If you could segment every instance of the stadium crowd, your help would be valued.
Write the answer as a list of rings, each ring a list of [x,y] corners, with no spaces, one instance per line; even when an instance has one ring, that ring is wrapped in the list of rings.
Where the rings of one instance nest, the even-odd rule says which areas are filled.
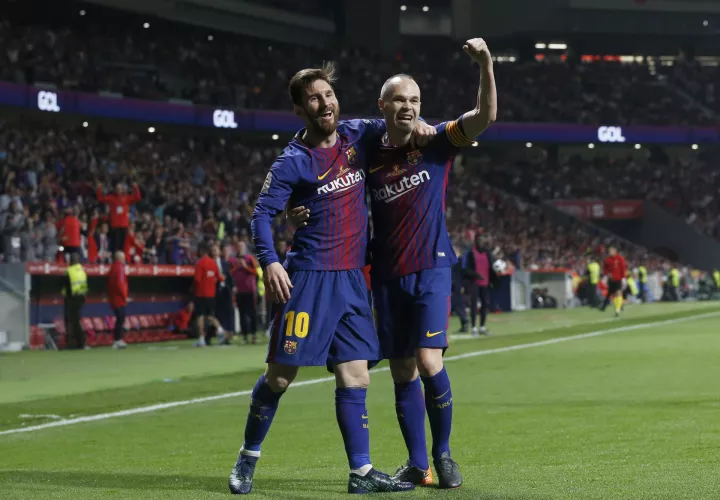
[[[101,183],[101,192],[107,194],[119,183],[128,185],[131,194],[137,182],[141,199],[129,203],[130,221],[123,247],[130,263],[185,264],[194,262],[197,245],[204,240],[223,241],[235,245],[242,240],[249,241],[249,225],[253,204],[263,183],[267,167],[279,151],[273,148],[251,148],[245,144],[215,137],[199,138],[123,135],[107,135],[96,129],[43,128],[36,125],[2,122],[0,126],[0,164],[4,181],[0,198],[3,260],[11,262],[38,260],[53,261],[67,251],[66,247],[78,247],[85,261],[109,263],[112,247],[112,215],[109,204],[98,200],[96,187]],[[651,261],[643,250],[617,240],[593,227],[566,218],[545,207],[526,202],[484,182],[477,169],[465,167],[468,159],[459,158],[453,171],[448,198],[448,220],[454,243],[461,251],[468,247],[477,233],[488,233],[504,257],[520,268],[572,267],[580,270],[584,268],[586,256],[611,244],[618,245],[630,261]],[[293,233],[283,217],[277,217],[275,227],[276,239],[290,242]],[[73,229],[79,234],[79,241],[67,240]]]
[[[551,161],[543,149],[521,160],[516,155],[513,159],[497,156],[484,167],[483,174],[486,180],[497,187],[535,201],[554,199],[640,199],[654,201],[670,212],[683,218],[700,232],[720,240],[720,175],[713,160],[717,153],[704,147],[703,151],[696,152],[689,149],[682,154],[670,155],[659,149],[655,149],[649,154],[629,154],[620,152],[615,156],[598,155],[590,159],[577,155],[569,155]]]
[[[257,109],[287,109],[286,81],[297,68],[314,66],[325,60],[334,60],[339,68],[338,94],[346,114],[376,115],[374,98],[388,74],[412,73],[423,93],[423,113],[429,117],[445,119],[457,116],[476,100],[477,72],[456,44],[438,41],[418,49],[414,47],[399,51],[392,57],[335,43],[327,49],[289,45],[229,34],[208,34],[208,30],[163,22],[135,16],[94,10],[86,16],[67,19],[36,19],[34,25],[0,22],[0,79],[22,83],[46,83],[68,89],[111,92],[148,99],[183,99],[198,103]],[[498,90],[500,121],[517,121],[632,124],[695,124],[712,123],[709,115],[673,90],[665,79],[654,75],[647,64],[597,61],[591,63],[543,60],[496,64],[495,74]]]

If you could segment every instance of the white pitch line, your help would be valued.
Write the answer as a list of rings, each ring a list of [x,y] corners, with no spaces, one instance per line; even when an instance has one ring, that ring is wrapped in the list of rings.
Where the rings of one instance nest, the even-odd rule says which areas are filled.
[[[194,404],[203,403],[236,397],[251,395],[252,389],[204,397],[158,404],[119,411],[57,421],[26,427],[0,431],[0,436],[26,432],[32,432],[57,427],[62,427],[76,424],[103,420],[152,412]],[[714,312],[661,321],[650,322],[602,330],[571,336],[550,339],[529,343],[469,352],[443,358],[446,362],[493,354],[539,347],[615,333],[642,329],[654,326],[662,326],[712,317],[720,316],[720,312]],[[294,387],[307,386],[335,380],[334,376],[325,377],[295,382],[291,385]],[[389,371],[389,367],[382,367],[372,370],[370,374]]]

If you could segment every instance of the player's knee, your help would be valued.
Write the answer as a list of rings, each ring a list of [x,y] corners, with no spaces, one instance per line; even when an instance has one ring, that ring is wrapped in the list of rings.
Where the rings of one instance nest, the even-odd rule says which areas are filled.
[[[443,367],[442,349],[421,348],[416,350],[416,356],[417,368],[421,376],[426,377],[432,377],[441,371]]]
[[[367,361],[351,361],[338,364],[334,366],[333,370],[335,374],[337,387],[342,388],[366,388],[369,386],[370,380]]]
[[[265,382],[273,392],[282,392],[288,389],[289,385],[292,383],[296,376],[298,371],[297,367],[284,365],[272,365],[272,364],[267,367],[265,374]]]
[[[406,383],[414,380],[418,375],[418,371],[414,357],[404,359],[391,359],[389,362],[391,372],[394,383]]]

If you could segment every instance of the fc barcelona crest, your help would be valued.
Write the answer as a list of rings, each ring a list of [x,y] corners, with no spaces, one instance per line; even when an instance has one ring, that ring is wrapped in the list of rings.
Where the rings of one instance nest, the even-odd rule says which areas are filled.
[[[346,152],[347,159],[349,164],[353,164],[356,162],[357,158],[357,153],[354,147],[355,146],[351,146]]]
[[[420,150],[413,150],[407,154],[407,162],[411,165],[417,165],[422,158],[422,154]]]
[[[286,340],[284,345],[284,349],[287,354],[295,354],[297,351],[297,343],[296,341]]]

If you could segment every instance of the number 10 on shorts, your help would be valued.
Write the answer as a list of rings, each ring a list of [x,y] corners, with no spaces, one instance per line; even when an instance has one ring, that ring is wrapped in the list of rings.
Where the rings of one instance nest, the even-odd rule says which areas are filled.
[[[285,320],[286,324],[285,335],[290,338],[294,335],[299,338],[304,338],[307,336],[309,328],[309,315],[305,312],[296,313],[295,311],[290,311],[285,314]]]

